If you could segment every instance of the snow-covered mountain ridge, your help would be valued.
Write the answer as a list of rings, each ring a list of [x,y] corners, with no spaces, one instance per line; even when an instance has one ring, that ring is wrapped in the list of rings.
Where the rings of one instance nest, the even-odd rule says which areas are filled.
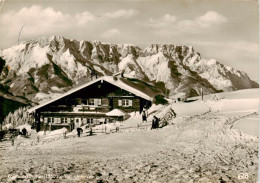
[[[95,70],[99,76],[104,75],[111,75],[116,72],[123,70],[126,76],[140,79],[152,84],[164,83],[166,88],[165,93],[168,95],[173,95],[179,92],[184,92],[191,96],[199,95],[201,87],[205,93],[213,93],[219,90],[228,91],[241,89],[258,87],[258,84],[250,80],[246,73],[221,64],[213,59],[206,60],[201,57],[199,53],[195,51],[193,47],[189,46],[165,45],[154,44],[144,49],[138,47],[130,44],[118,44],[102,43],[98,41],[84,41],[70,40],[57,35],[21,43],[12,47],[0,51],[1,62],[0,65],[0,84],[6,88],[15,96],[21,96],[37,102],[52,93],[62,93],[75,86],[89,81],[91,70]]]

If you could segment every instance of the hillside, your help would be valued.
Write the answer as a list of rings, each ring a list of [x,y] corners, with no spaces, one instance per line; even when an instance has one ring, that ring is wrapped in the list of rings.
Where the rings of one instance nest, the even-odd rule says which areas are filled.
[[[67,133],[66,139],[63,135],[64,129],[44,133],[43,131],[37,133],[32,130],[29,138],[16,138],[15,146],[11,146],[9,141],[0,143],[1,153],[0,161],[4,164],[0,168],[0,182],[40,180],[42,182],[54,181],[63,182],[168,182],[241,182],[239,175],[244,172],[248,175],[246,182],[257,182],[258,160],[258,148],[259,142],[258,133],[258,88],[218,94],[219,100],[213,100],[214,95],[206,95],[204,101],[199,100],[187,102],[171,103],[167,106],[159,105],[153,105],[148,111],[148,122],[142,123],[141,115],[133,112],[128,120],[118,124],[112,123],[95,127],[95,128],[106,129],[107,133],[97,133],[93,136],[88,136],[89,129],[85,129],[81,137],[76,137],[76,130]],[[169,125],[163,128],[151,130],[151,121],[154,115],[162,118],[171,107],[177,114],[177,118],[168,118]],[[119,132],[111,133],[111,128],[114,124],[119,126]],[[40,138],[38,143],[36,137]]]

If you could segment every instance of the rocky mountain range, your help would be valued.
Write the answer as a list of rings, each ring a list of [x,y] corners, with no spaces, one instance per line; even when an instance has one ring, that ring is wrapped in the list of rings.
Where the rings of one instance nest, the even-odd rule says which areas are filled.
[[[258,84],[250,79],[246,73],[224,65],[213,59],[206,60],[190,46],[182,46],[169,44],[165,45],[153,44],[143,50],[137,46],[129,44],[118,44],[102,43],[98,41],[82,41],[72,40],[59,36],[47,37],[20,43],[9,48],[0,51],[0,96],[11,96],[14,98],[32,103],[36,103],[67,91],[72,88],[83,83],[90,81],[90,73],[94,70],[99,76],[106,75],[111,75],[119,71],[124,71],[124,76],[139,79],[144,81],[163,90],[166,95],[171,96],[180,92],[184,92],[191,96],[199,95],[202,87],[205,94],[223,91],[228,91],[258,87]]]

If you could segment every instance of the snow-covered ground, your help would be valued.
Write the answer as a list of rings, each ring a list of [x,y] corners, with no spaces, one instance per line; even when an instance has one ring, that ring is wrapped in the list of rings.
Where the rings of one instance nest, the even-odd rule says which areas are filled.
[[[148,111],[148,123],[142,123],[140,113],[130,113],[131,117],[126,122],[98,126],[94,129],[114,128],[119,126],[119,133],[99,133],[93,136],[87,136],[87,129],[85,129],[82,137],[76,137],[76,130],[67,134],[67,138],[63,138],[64,130],[49,132],[45,135],[41,132],[37,133],[32,131],[29,138],[20,138],[15,140],[15,146],[10,146],[11,142],[0,142],[1,159],[2,165],[0,169],[0,181],[6,182],[14,180],[40,182],[222,182],[257,182],[258,154],[258,119],[258,89],[237,91],[218,94],[219,100],[212,100],[213,96],[205,96],[204,101],[197,98],[189,99],[194,101],[183,103],[172,103],[167,106],[152,106]],[[162,119],[169,115],[170,107],[177,113],[177,117],[169,119],[169,125],[161,129],[151,130],[151,121],[154,115]],[[241,173],[248,175],[246,179],[240,181]]]

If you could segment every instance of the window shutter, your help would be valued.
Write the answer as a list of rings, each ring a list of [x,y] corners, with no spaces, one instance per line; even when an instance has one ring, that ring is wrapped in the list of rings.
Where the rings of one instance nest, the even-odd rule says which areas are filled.
[[[118,106],[122,106],[122,100],[118,100]]]
[[[98,106],[101,106],[101,99],[98,99]]]
[[[98,106],[98,99],[94,99],[94,106]]]
[[[129,100],[129,106],[132,106],[132,100]]]

